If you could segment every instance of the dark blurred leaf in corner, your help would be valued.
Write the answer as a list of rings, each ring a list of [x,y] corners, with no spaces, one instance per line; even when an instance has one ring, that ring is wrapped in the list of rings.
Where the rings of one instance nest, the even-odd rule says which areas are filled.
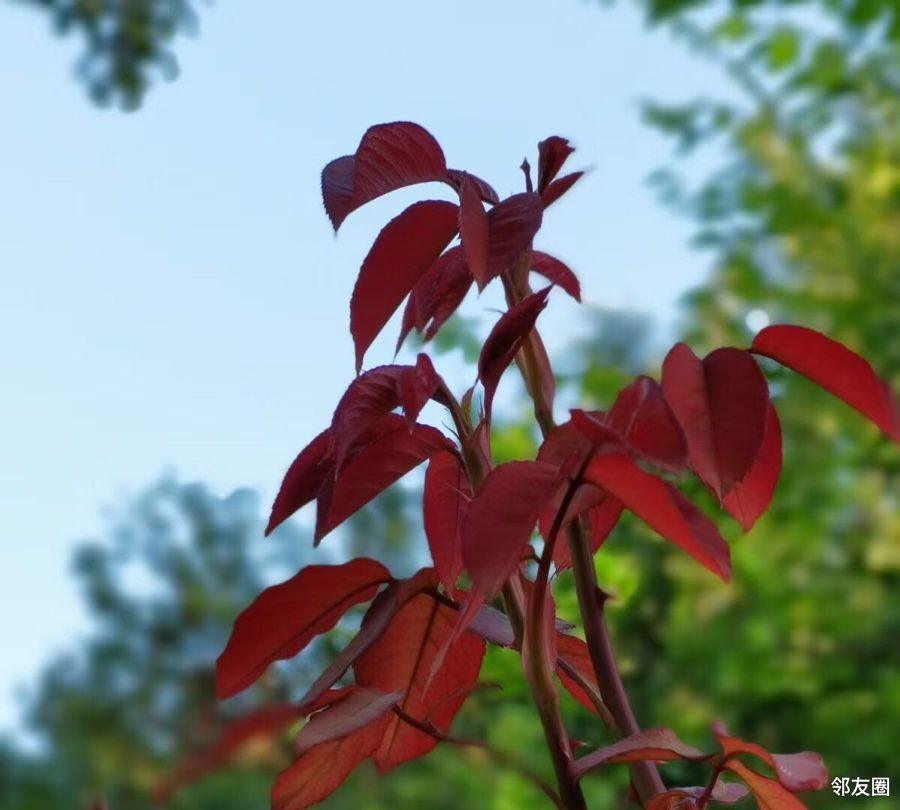
[[[77,73],[85,84],[92,99],[101,106],[117,105],[123,109],[134,110],[140,106],[155,77],[172,80],[178,76],[178,64],[172,46],[179,35],[195,36],[200,24],[192,0],[16,0],[21,3],[40,9],[49,15],[54,29],[62,36],[75,34],[84,40],[85,49],[77,64]]]

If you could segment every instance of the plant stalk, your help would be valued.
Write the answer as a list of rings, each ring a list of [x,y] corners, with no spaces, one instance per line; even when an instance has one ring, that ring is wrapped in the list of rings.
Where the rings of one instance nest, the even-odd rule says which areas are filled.
[[[597,581],[588,539],[579,521],[573,521],[568,528],[568,541],[579,608],[585,632],[586,641],[602,698],[615,722],[614,732],[624,737],[640,731],[617,667],[603,613],[602,594]],[[536,328],[525,342],[517,358],[517,363],[534,403],[535,418],[545,439],[555,425],[552,415],[552,403],[544,402],[541,394],[539,361],[531,337],[539,340]],[[666,790],[654,762],[635,762],[629,766],[635,791],[642,805],[647,805],[653,797]],[[507,301],[511,306],[530,292],[526,278],[518,266],[521,275],[518,285],[507,279],[505,286]]]

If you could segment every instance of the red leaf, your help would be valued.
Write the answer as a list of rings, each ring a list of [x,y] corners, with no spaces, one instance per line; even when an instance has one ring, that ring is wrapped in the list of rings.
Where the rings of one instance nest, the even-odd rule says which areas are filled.
[[[561,633],[556,638],[558,658],[572,667],[589,683],[600,693],[587,644],[579,638]],[[579,683],[568,675],[558,662],[556,669],[557,676],[564,687],[574,699],[591,712],[596,712],[596,707],[591,699],[584,691]]]
[[[187,758],[179,765],[169,779],[154,790],[154,798],[162,803],[181,787],[200,778],[210,772],[224,766],[246,745],[257,737],[274,735],[282,731],[302,717],[303,708],[288,704],[277,704],[253,711],[227,725],[212,746],[205,750]]]
[[[597,455],[589,462],[585,474],[585,480],[607,491],[661,535],[677,545],[712,572],[727,581],[730,577],[729,549],[712,522],[701,513],[677,490],[665,481],[643,471],[626,456],[619,453]]]
[[[900,442],[900,402],[892,393],[887,383],[879,378],[866,360],[843,345],[814,330],[798,326],[776,325],[767,327],[757,334],[750,351],[770,358],[803,375],[871,420],[889,437]]]
[[[386,694],[374,689],[355,687],[350,689],[347,695],[327,708],[314,714],[294,740],[294,752],[300,755],[320,745],[345,736],[371,723],[382,716],[401,700],[403,693],[397,691]]]
[[[336,232],[345,218],[355,207],[353,203],[353,180],[355,168],[355,158],[351,154],[336,159],[327,164],[322,173],[321,182],[321,189],[324,206]]]
[[[527,297],[504,313],[489,334],[481,351],[478,364],[479,378],[483,383],[485,394],[485,414],[490,415],[493,397],[500,379],[507,366],[511,363],[522,344],[534,327],[539,314],[546,307],[546,299],[551,288],[549,287]]]
[[[364,355],[369,346],[422,275],[442,252],[457,231],[457,205],[444,201],[426,200],[414,204],[388,223],[378,236],[363,263],[351,299],[351,333],[355,343],[357,372],[361,367]]]
[[[541,196],[544,208],[547,208],[563,195],[584,175],[584,171],[578,171],[563,176],[549,184],[543,192]]]
[[[339,787],[350,773],[358,764],[373,755],[378,746],[391,719],[386,713],[378,719],[344,736],[319,745],[303,754],[290,766],[280,773],[272,789],[271,802],[272,810],[303,810],[323,800]]]
[[[623,505],[613,497],[604,494],[599,502],[590,507],[586,512],[590,534],[590,548],[591,554],[595,554],[609,535],[618,522],[623,510]],[[572,566],[571,559],[567,543],[558,543],[554,550],[554,563],[558,571]]]
[[[670,351],[663,364],[662,386],[665,398],[684,432],[691,465],[696,474],[721,500],[748,473],[762,446],[769,401],[766,382],[752,356],[743,350],[731,348],[717,349],[700,361],[685,344],[679,343]]]
[[[452,592],[462,568],[461,543],[461,526],[472,496],[472,488],[456,454],[448,451],[441,451],[432,456],[425,474],[423,505],[424,527],[435,568],[448,591]]]
[[[570,268],[558,259],[540,251],[533,251],[531,259],[531,269],[562,289],[577,301],[581,301],[580,285],[577,278]]]
[[[313,500],[327,477],[333,470],[331,451],[332,438],[330,429],[326,429],[301,451],[286,473],[273,505],[265,533],[267,537],[279,525],[302,507]]]
[[[310,687],[301,699],[301,705],[314,704],[347,670],[356,660],[378,640],[398,611],[415,596],[438,585],[433,568],[420,569],[412,578],[392,582],[382,592],[377,595],[363,618],[359,631],[353,639],[330,663],[326,669]]]
[[[697,807],[696,801],[707,791],[705,786],[689,787],[677,788],[655,796],[647,806],[645,810],[690,810]],[[734,804],[747,796],[748,791],[743,785],[733,782],[725,782],[718,778],[710,796],[710,800],[717,803]]]
[[[442,668],[431,675],[431,659],[453,629],[457,615],[456,611],[424,594],[413,599],[397,613],[380,639],[354,665],[357,684],[385,691],[401,691],[404,695],[399,704],[402,710],[416,719],[428,721],[442,731],[447,731],[458,709],[477,680],[484,652],[484,643],[471,633],[464,633],[453,646]],[[403,722],[399,717],[392,717],[374,758],[380,772],[385,773],[400,764],[429,752],[437,744],[433,738]]]
[[[606,418],[606,423],[620,434],[639,456],[658,467],[677,473],[683,471],[687,465],[687,448],[683,432],[663,395],[662,387],[654,380],[645,376],[640,376],[620,391]]]
[[[460,246],[454,246],[441,255],[428,269],[412,290],[404,312],[402,329],[397,346],[398,351],[406,337],[413,328],[425,333],[425,340],[431,340],[446,320],[456,311],[468,292],[473,282]]]
[[[743,753],[758,757],[774,769],[777,781],[791,793],[820,790],[828,784],[828,774],[822,758],[814,752],[807,751],[793,754],[773,754],[757,744],[728,735],[723,726],[717,722],[713,730],[724,755],[729,758]]]
[[[727,763],[725,767],[744,781],[753,794],[758,806],[759,810],[807,810],[806,806],[778,782],[754,771],[738,761],[732,760]]]
[[[398,383],[399,400],[408,424],[412,430],[423,407],[439,388],[441,383],[441,379],[435,370],[430,358],[425,353],[420,353],[417,357],[416,366],[407,366]]]
[[[552,136],[538,143],[539,152],[538,173],[538,193],[543,194],[548,185],[555,179],[568,157],[576,150],[570,145],[568,140],[559,136]]]
[[[573,426],[588,440],[591,447],[601,449],[606,448],[626,450],[622,434],[606,423],[606,415],[602,412],[587,412],[580,409],[572,409],[570,413]]]
[[[591,770],[601,765],[641,761],[702,760],[710,756],[682,742],[669,728],[652,728],[631,735],[577,760],[572,767],[573,776],[578,780]]]
[[[488,218],[484,210],[477,187],[464,175],[460,188],[459,228],[463,253],[470,272],[482,289],[488,281],[488,245],[489,231]]]
[[[409,122],[397,122],[371,127],[364,135],[354,156],[346,156],[330,163],[323,172],[322,181],[323,198],[328,215],[336,231],[348,214],[370,201],[388,192],[413,184],[432,181],[450,182],[443,153],[438,143],[424,128]]]
[[[509,197],[494,207],[488,214],[489,241],[487,275],[485,283],[511,268],[522,253],[530,247],[534,237],[540,227],[543,214],[543,207],[539,195],[532,192],[526,192]],[[479,289],[483,289],[484,284],[479,283]]]
[[[396,408],[400,403],[398,384],[408,366],[387,365],[370,369],[355,379],[349,386],[336,407],[332,420],[331,433],[334,443],[335,468],[339,471],[346,460],[349,450],[372,425]]]
[[[493,597],[516,568],[527,545],[541,508],[558,483],[558,471],[553,465],[536,461],[519,461],[500,465],[488,474],[471,503],[462,527],[462,552],[464,564],[475,586],[488,598]]]
[[[306,647],[314,637],[331,629],[352,606],[372,599],[379,587],[391,579],[390,572],[377,561],[360,557],[343,565],[309,565],[289,580],[264,590],[248,608],[239,615],[225,649],[218,658],[216,672],[216,692],[220,700],[229,697],[254,683],[272,662],[293,657]]]
[[[770,402],[762,447],[758,455],[746,476],[733,487],[723,500],[723,505],[727,512],[735,518],[745,532],[749,531],[770,504],[782,466],[782,440],[779,420],[774,407]]]
[[[389,413],[381,423],[391,427],[358,452],[339,472],[335,479],[329,478],[324,482],[318,497],[315,545],[319,543],[324,536],[384,490],[439,450],[455,450],[454,446],[440,431],[428,426],[417,424],[411,431],[401,417]]]
[[[499,198],[496,192],[490,184],[478,177],[469,173],[453,169],[448,169],[448,175],[452,186],[458,190],[460,189],[464,177],[468,179],[477,189],[483,201],[495,205],[499,202]]]

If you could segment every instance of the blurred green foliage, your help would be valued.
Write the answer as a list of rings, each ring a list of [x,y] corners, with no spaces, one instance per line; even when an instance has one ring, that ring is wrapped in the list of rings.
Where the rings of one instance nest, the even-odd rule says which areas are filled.
[[[139,107],[155,76],[173,80],[178,74],[178,64],[171,46],[178,35],[194,35],[198,28],[197,4],[191,0],[13,0],[35,7],[48,15],[55,30],[62,35],[75,34],[84,41],[84,49],[77,66],[77,71],[95,102],[104,105],[115,103],[128,110]]]

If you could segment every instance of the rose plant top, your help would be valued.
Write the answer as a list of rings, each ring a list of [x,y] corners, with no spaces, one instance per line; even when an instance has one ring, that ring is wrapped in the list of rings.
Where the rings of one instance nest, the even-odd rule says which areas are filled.
[[[798,792],[821,789],[828,779],[822,760],[814,753],[774,754],[714,727],[718,750],[708,753],[687,745],[668,729],[639,727],[612,659],[592,558],[627,509],[716,576],[727,581],[731,575],[729,548],[712,521],[678,490],[677,482],[695,475],[745,532],[768,508],[780,473],[782,448],[778,416],[757,358],[766,357],[803,375],[859,412],[895,441],[900,439],[899,403],[865,360],[826,336],[802,326],[774,325],[759,331],[749,347],[722,347],[701,358],[681,342],[665,356],[660,381],[641,375],[621,390],[607,411],[572,410],[564,423],[554,421],[554,376],[536,325],[554,287],[580,301],[579,281],[563,262],[532,247],[546,210],[581,178],[582,172],[560,174],[573,149],[564,138],[551,137],[539,143],[536,185],[525,161],[525,191],[500,200],[488,182],[448,166],[438,142],[418,124],[399,122],[369,128],[354,154],[335,159],[322,172],[322,193],[326,211],[336,231],[353,211],[380,196],[414,183],[441,182],[453,189],[459,201],[425,200],[412,204],[383,228],[362,264],[351,299],[350,320],[357,374],[336,406],[331,423],[302,449],[288,469],[271,512],[267,534],[309,502],[316,501],[315,544],[403,475],[427,461],[423,503],[424,528],[433,564],[408,579],[397,579],[377,561],[360,557],[342,565],[309,565],[287,581],[267,589],[240,615],[216,669],[218,697],[226,699],[253,684],[271,663],[298,655],[317,635],[330,631],[353,606],[369,604],[358,632],[296,705],[267,707],[238,720],[212,750],[183,765],[166,790],[220,764],[253,735],[275,732],[308,717],[294,740],[294,760],[273,785],[272,806],[278,810],[301,810],[327,797],[363,759],[372,759],[381,774],[430,751],[437,743],[482,744],[452,736],[450,723],[477,683],[486,642],[516,650],[544,730],[557,784],[534,779],[557,808],[585,808],[579,781],[597,768],[628,762],[635,801],[652,810],[705,807],[711,802],[734,803],[750,793],[765,810],[802,808]],[[459,397],[448,388],[425,352],[411,365],[388,364],[362,369],[371,344],[399,308],[404,305],[398,348],[413,329],[430,341],[475,285],[479,292],[492,283],[502,284],[508,305],[481,348],[475,383]],[[491,409],[503,373],[515,362],[523,376],[543,438],[536,458],[495,465],[491,457]],[[608,726],[620,741],[576,758],[559,714],[557,682]],[[571,568],[583,621],[577,635],[556,619],[549,581]],[[677,758],[709,763],[710,779],[699,787],[665,787],[655,764]],[[454,427],[451,434],[416,421],[429,399],[443,405]]]

